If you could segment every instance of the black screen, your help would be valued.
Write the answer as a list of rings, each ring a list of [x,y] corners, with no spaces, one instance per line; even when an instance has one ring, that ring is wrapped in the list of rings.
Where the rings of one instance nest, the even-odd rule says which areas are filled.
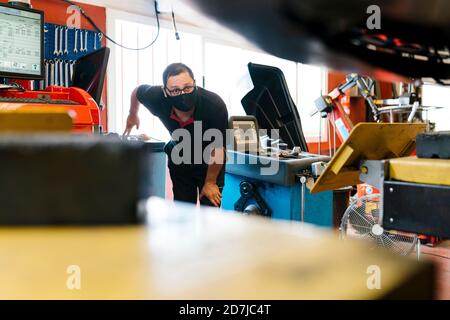
[[[73,87],[77,87],[82,89],[89,93],[100,107],[105,75],[109,57],[110,49],[105,47],[104,47],[83,57],[78,60],[74,70],[72,85]]]
[[[258,122],[259,128],[268,130],[269,137],[271,129],[279,129],[279,136],[291,149],[295,146],[299,146],[301,150],[307,152],[308,148],[302,130],[300,118],[296,106],[291,97],[283,74],[281,70],[275,67],[249,63],[248,67],[254,87],[241,101],[245,111],[249,115],[255,116]]]

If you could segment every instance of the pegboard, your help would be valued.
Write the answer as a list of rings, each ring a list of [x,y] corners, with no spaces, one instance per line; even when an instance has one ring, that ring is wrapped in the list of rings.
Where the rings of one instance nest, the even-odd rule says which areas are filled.
[[[101,41],[103,37],[101,33],[94,31],[85,29],[71,28],[61,25],[52,24],[46,23],[44,29],[45,59],[50,60],[54,59],[75,60],[89,53],[101,48]]]
[[[88,54],[101,48],[103,35],[95,31],[85,29],[71,28],[61,25],[46,23],[44,26],[44,52],[45,62],[44,66],[46,75],[44,80],[33,82],[33,90],[43,89],[52,85],[68,87],[72,85],[73,67],[78,59]]]

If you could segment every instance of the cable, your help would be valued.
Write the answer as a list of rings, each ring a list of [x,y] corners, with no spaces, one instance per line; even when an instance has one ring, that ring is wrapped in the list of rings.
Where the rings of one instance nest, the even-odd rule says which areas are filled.
[[[435,254],[423,252],[421,252],[421,254],[433,256],[438,257],[445,259],[450,260],[450,257],[446,257],[446,256]]]
[[[87,15],[83,9],[78,5],[69,0],[60,0],[72,6],[73,6],[77,7],[80,12],[94,28],[97,31],[103,34],[105,37],[107,39],[114,44],[120,47],[125,49],[137,51],[144,50],[150,47],[155,43],[158,38],[160,33],[160,29],[159,12],[157,8],[157,1],[155,0],[154,3],[155,14],[157,23],[157,33],[155,37],[151,43],[146,46],[139,48],[131,48],[120,44],[110,37],[98,27],[91,17]]]
[[[177,28],[176,24],[175,17],[173,9],[172,10],[172,17],[173,25],[175,33],[176,40],[180,40],[180,38]]]

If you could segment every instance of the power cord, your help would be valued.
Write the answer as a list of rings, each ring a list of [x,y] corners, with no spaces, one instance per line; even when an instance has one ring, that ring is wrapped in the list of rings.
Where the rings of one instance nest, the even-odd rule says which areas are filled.
[[[420,252],[422,253],[420,254],[433,256],[445,259],[450,260],[450,257],[449,257],[442,255],[430,253],[424,252]]]
[[[76,7],[80,12],[87,20],[96,30],[104,35],[106,39],[107,39],[114,44],[124,49],[137,51],[144,50],[150,47],[155,43],[158,38],[160,33],[160,28],[159,13],[157,6],[157,1],[154,1],[154,7],[157,24],[157,33],[155,37],[151,43],[143,47],[139,48],[133,48],[122,45],[117,42],[100,29],[90,16],[86,14],[82,7],[77,4],[76,4],[69,0],[60,0],[66,3]]]
[[[180,40],[180,38],[177,28],[176,24],[175,15],[173,9],[172,10],[172,17],[173,25],[175,33],[176,40]]]

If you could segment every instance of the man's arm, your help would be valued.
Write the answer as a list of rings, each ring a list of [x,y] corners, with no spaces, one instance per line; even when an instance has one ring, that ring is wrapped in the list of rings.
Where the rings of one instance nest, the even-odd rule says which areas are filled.
[[[205,196],[218,208],[221,204],[222,196],[219,188],[217,184],[217,179],[222,170],[226,160],[226,154],[225,150],[226,144],[226,136],[228,125],[228,112],[225,104],[221,98],[216,95],[216,103],[218,108],[214,111],[214,115],[212,119],[211,128],[220,130],[222,140],[220,144],[216,144],[214,148],[212,149],[210,158],[208,163],[208,167],[204,185],[201,192],[200,197]]]
[[[123,135],[129,135],[133,127],[136,126],[137,129],[139,129],[140,121],[138,115],[139,107],[140,103],[137,97],[137,92],[139,87],[136,87],[131,94],[130,103],[130,107],[129,114],[127,118],[126,127],[124,132]]]
[[[212,150],[204,185],[201,192],[200,197],[206,196],[216,207],[220,206],[222,198],[220,191],[217,184],[217,178],[220,173],[222,168],[224,164],[225,154],[224,148],[216,148]]]

